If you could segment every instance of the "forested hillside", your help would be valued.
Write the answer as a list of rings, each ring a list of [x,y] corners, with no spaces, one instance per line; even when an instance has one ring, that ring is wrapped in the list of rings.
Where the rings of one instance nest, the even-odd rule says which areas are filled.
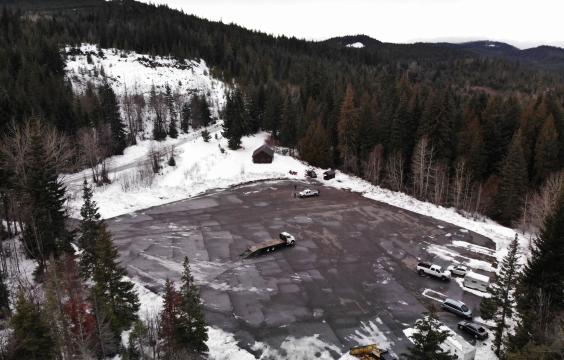
[[[20,232],[24,252],[38,263],[34,278],[49,285],[48,299],[52,318],[40,313],[22,292],[11,321],[16,334],[8,345],[12,358],[38,358],[36,344],[24,347],[26,332],[48,333],[45,328],[61,329],[57,339],[40,339],[50,346],[43,354],[65,354],[66,359],[85,351],[99,358],[118,353],[119,334],[137,321],[138,300],[117,259],[118,254],[92,200],[92,189],[85,183],[80,237],[67,230],[66,190],[59,174],[91,167],[94,183],[100,185],[109,182],[103,159],[120,153],[147,135],[158,141],[200,128],[207,142],[210,137],[207,126],[223,118],[223,135],[233,151],[241,147],[241,136],[270,131],[273,143],[290,149],[290,153],[317,167],[336,168],[382,186],[432,203],[464,210],[464,215],[487,215],[504,225],[535,230],[543,228],[527,270],[518,309],[526,316],[510,351],[527,354],[530,342],[544,345],[554,340],[552,315],[562,314],[561,295],[561,276],[558,269],[563,210],[562,199],[556,200],[564,185],[564,78],[557,48],[541,48],[525,62],[521,55],[515,57],[448,44],[388,44],[357,36],[314,42],[268,35],[232,25],[208,21],[173,10],[132,1],[72,0],[0,0],[0,238],[9,238]],[[106,59],[128,58],[128,51],[136,51],[135,61],[154,67],[167,65],[190,72],[202,58],[201,77],[210,75],[226,84],[226,103],[218,115],[215,110],[224,102],[210,103],[211,93],[188,92],[186,84],[165,83],[137,93],[131,88],[116,93],[101,63]],[[182,301],[168,282],[168,300],[181,308],[199,302],[186,261]],[[74,269],[64,257],[71,252],[72,239],[83,246],[91,262]],[[71,346],[60,340],[73,335],[60,323],[68,316],[89,330]],[[77,66],[77,72],[88,80],[93,72],[98,80],[78,85],[64,65],[85,58],[89,66],[86,70]],[[62,301],[61,292],[73,293],[71,315],[56,311]],[[7,291],[0,281],[0,318],[10,314]],[[547,312],[531,332],[524,324],[534,323],[535,311],[540,308]],[[86,283],[93,285],[92,302],[84,301]],[[204,351],[205,334],[199,334],[196,352]],[[59,271],[73,275],[60,284],[55,280]],[[345,46],[357,40],[367,44],[363,49]],[[551,66],[538,66],[539,56],[549,59]],[[550,281],[546,288],[534,284],[544,284],[549,269]],[[155,174],[161,165],[152,163]],[[549,352],[541,346],[538,353]]]

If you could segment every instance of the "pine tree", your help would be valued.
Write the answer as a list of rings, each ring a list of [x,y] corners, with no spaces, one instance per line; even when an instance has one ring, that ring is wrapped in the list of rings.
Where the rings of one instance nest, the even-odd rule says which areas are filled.
[[[233,93],[228,95],[224,115],[223,136],[228,139],[228,147],[233,150],[238,150],[241,146],[241,138],[244,134],[245,124],[247,123],[248,115],[247,110],[243,101],[243,95],[237,88]]]
[[[157,141],[161,141],[165,139],[167,135],[166,130],[165,132],[164,122],[160,114],[157,113],[156,117],[154,118],[153,125],[153,139]]]
[[[501,179],[498,192],[494,201],[494,206],[491,215],[501,223],[505,225],[509,225],[521,215],[522,207],[524,201],[523,197],[526,192],[528,180],[527,167],[524,156],[521,139],[521,133],[517,132],[513,139],[507,155],[505,159],[501,173]]]
[[[299,147],[300,155],[303,160],[314,166],[317,166],[323,168],[329,168],[332,164],[332,159],[330,146],[327,133],[323,127],[321,120],[317,120],[312,123],[308,129],[305,135],[300,142]]]
[[[550,175],[549,174],[560,169],[561,165],[559,161],[559,150],[560,152],[559,136],[555,124],[553,116],[551,114],[545,121],[538,136],[535,147],[534,166],[534,172],[535,182],[539,184]]]
[[[82,276],[86,279],[90,278],[95,261],[94,255],[96,246],[96,242],[100,235],[101,228],[103,225],[103,221],[100,216],[96,202],[93,199],[93,189],[88,184],[86,180],[84,180],[83,187],[83,204],[80,211],[81,217],[80,225],[79,229],[80,235],[78,240],[79,244],[83,251],[80,260],[80,271]]]
[[[205,130],[202,130],[201,134],[204,141],[205,142],[207,143],[208,142],[211,140],[211,136],[208,130],[207,129],[203,129]]]
[[[455,136],[454,127],[455,111],[452,96],[448,90],[442,90],[444,91],[431,93],[426,101],[418,131],[420,136],[426,135],[435,150],[437,160],[452,160],[454,154],[453,147]]]
[[[486,320],[494,320],[495,324],[494,330],[493,349],[498,357],[503,358],[502,351],[502,346],[505,341],[505,332],[507,328],[507,320],[513,316],[514,308],[515,291],[518,279],[519,266],[518,261],[518,238],[516,234],[508,249],[508,254],[504,257],[494,283],[487,290],[491,297],[483,299],[480,305],[481,315]]]
[[[430,313],[424,313],[423,319],[418,320],[415,327],[415,331],[411,337],[411,339],[414,345],[408,349],[408,353],[404,355],[407,360],[453,360],[457,358],[455,355],[451,355],[448,351],[443,350],[440,346],[449,336],[449,331],[440,329],[442,325],[436,317],[436,313],[432,310]]]
[[[339,149],[344,168],[347,171],[356,172],[357,168],[359,144],[358,145],[359,129],[359,117],[358,110],[355,106],[354,101],[354,93],[350,83],[347,87],[345,95],[341,104],[338,126],[338,131]]]
[[[0,319],[2,319],[7,318],[10,314],[11,313],[10,308],[10,294],[8,289],[6,285],[6,275],[2,272],[0,270]]]
[[[59,177],[54,160],[46,155],[39,124],[35,124],[31,141],[31,148],[29,159],[25,165],[28,178],[25,189],[29,210],[26,214],[24,233],[22,238],[28,256],[38,261],[39,265],[36,271],[37,275],[43,274],[47,260],[52,256],[56,258],[65,251],[70,249],[70,236],[65,227],[67,216],[64,206],[66,199],[66,189]]]
[[[200,108],[201,120],[201,124],[205,127],[209,126],[212,122],[211,112],[210,111],[208,102],[206,97],[204,95],[199,102]]]
[[[93,295],[98,308],[100,308],[108,317],[111,329],[116,337],[120,336],[122,331],[128,329],[137,318],[136,314],[140,306],[138,297],[134,287],[133,283],[125,279],[126,273],[125,269],[120,265],[118,252],[112,242],[111,235],[103,224],[99,236],[96,242],[95,254],[95,260],[92,273],[93,289]]]
[[[19,359],[42,360],[55,359],[55,344],[50,332],[49,327],[45,321],[43,312],[39,306],[35,304],[22,293],[18,293],[15,309],[15,313],[10,322],[13,332],[10,338],[10,348],[14,350],[10,355],[10,359]]]
[[[166,84],[165,100],[167,105],[169,117],[169,124],[168,135],[172,138],[178,138],[177,119],[176,111],[174,105],[174,100],[170,86]]]
[[[280,127],[280,132],[278,137],[282,146],[294,148],[296,141],[296,123],[298,122],[296,105],[288,95],[285,100],[282,113],[282,119]],[[248,134],[245,132],[246,136]]]
[[[164,286],[163,305],[160,315],[159,337],[161,340],[160,348],[164,359],[170,359],[182,346],[178,338],[183,335],[179,328],[179,324],[181,303],[181,298],[172,281],[167,279]]]
[[[191,273],[188,257],[185,257],[183,264],[183,271],[181,279],[181,283],[180,293],[184,330],[181,342],[188,344],[188,348],[200,353],[208,351],[206,343],[208,336],[203,312],[201,306],[201,302],[198,288],[195,284],[194,279]]]
[[[191,119],[191,111],[189,103],[188,102],[183,104],[181,115],[181,129],[183,133],[188,133]]]
[[[102,113],[105,122],[110,125],[111,137],[111,151],[113,155],[122,155],[124,150],[127,146],[125,125],[121,118],[119,107],[115,93],[107,81],[105,80],[100,90],[101,105]]]
[[[558,325],[558,314],[564,310],[564,270],[562,266],[562,259],[564,255],[564,193],[561,193],[557,204],[553,213],[547,217],[538,237],[533,242],[530,256],[526,264],[518,287],[517,300],[517,307],[521,316],[521,321],[518,326],[516,335],[511,342],[513,350],[522,348],[529,343],[547,345],[551,336],[555,336],[552,329]]]

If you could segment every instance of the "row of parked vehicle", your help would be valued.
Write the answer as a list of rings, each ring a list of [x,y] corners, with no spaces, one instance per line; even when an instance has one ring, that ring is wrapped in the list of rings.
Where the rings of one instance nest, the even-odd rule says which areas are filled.
[[[464,302],[455,299],[447,298],[441,304],[441,309],[452,313],[465,319],[457,324],[459,329],[468,333],[477,339],[482,340],[488,338],[488,331],[481,325],[471,321],[473,317],[472,311]],[[444,281],[449,281],[452,275],[465,277],[464,285],[466,286],[466,279],[470,274],[469,281],[474,281],[479,280],[480,290],[485,291],[482,286],[485,281],[487,289],[488,277],[470,272],[467,267],[460,265],[454,265],[445,270],[441,266],[425,262],[419,262],[416,269],[421,276],[426,274]]]

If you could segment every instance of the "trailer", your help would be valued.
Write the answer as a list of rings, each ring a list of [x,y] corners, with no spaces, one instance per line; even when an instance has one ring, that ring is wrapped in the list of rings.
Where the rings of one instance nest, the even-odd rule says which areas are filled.
[[[295,237],[287,232],[283,232],[279,234],[279,239],[273,239],[262,242],[251,246],[244,252],[239,256],[246,257],[244,258],[272,252],[280,248],[294,246],[296,242]]]
[[[482,292],[486,292],[489,286],[489,277],[470,271],[466,273],[463,281],[463,285],[468,288],[474,289]]]

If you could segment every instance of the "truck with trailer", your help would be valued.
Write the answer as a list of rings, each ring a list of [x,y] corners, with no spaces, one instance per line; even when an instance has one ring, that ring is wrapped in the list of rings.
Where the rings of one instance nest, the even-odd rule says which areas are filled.
[[[440,279],[444,281],[448,281],[451,277],[451,273],[447,270],[443,270],[441,266],[433,264],[426,262],[419,262],[417,265],[417,270],[420,275],[427,274]]]
[[[251,246],[244,252],[240,255],[244,258],[272,252],[280,248],[295,246],[296,241],[295,237],[287,232],[283,232],[279,234],[279,239],[273,239],[262,242]]]

